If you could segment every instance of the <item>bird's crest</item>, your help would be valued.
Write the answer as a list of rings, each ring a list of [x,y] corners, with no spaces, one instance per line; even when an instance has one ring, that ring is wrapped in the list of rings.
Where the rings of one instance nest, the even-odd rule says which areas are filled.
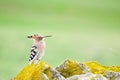
[[[45,37],[41,36],[37,35],[39,34],[35,34],[31,36],[28,36],[28,38],[31,38],[38,41],[43,39]]]

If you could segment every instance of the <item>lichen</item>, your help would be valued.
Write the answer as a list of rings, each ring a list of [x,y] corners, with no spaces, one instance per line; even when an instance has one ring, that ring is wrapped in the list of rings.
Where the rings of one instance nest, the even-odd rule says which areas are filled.
[[[104,66],[95,61],[90,61],[92,62],[85,62],[86,65],[91,69],[92,73],[97,74],[103,74],[108,71],[119,72],[120,72],[120,66]]]
[[[25,67],[23,69],[15,78],[15,80],[38,80],[42,77],[42,73],[49,68],[50,68],[50,65],[46,64],[48,63],[43,62],[39,62],[36,64],[29,64]]]
[[[75,61],[67,59],[63,64],[57,67],[56,66],[56,70],[62,74],[63,76],[67,78],[68,77],[79,74],[82,74],[82,69],[80,69],[77,61]]]
[[[106,79],[113,80],[119,80],[120,78],[120,66],[106,66],[102,65],[97,62],[93,61],[89,62],[85,62],[83,63],[68,59],[64,61],[64,63],[55,68],[52,67],[48,64],[46,62],[40,61],[38,63],[34,64],[29,64],[22,69],[22,71],[12,80],[81,80],[79,79],[85,80],[83,79],[92,80],[97,80],[95,79],[104,80],[108,80]]]
[[[85,62],[86,65],[90,68],[92,73],[97,74],[103,74],[106,70],[106,68],[97,62],[93,61],[89,62]]]

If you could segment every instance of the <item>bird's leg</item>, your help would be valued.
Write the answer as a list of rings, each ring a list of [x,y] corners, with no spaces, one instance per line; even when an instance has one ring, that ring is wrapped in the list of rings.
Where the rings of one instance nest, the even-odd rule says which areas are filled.
[[[34,60],[34,64],[37,64],[39,61],[38,60]]]

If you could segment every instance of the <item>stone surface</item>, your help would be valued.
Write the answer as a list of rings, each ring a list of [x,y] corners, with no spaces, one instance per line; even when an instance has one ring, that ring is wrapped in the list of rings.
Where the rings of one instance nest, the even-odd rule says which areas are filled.
[[[25,66],[21,72],[14,78],[11,80],[120,80],[120,66],[104,66],[100,64],[99,63],[94,61],[92,62],[85,62],[83,63],[68,59],[64,61],[64,63],[55,68],[51,67],[50,65],[45,62],[43,62],[41,61],[36,64],[33,64]]]

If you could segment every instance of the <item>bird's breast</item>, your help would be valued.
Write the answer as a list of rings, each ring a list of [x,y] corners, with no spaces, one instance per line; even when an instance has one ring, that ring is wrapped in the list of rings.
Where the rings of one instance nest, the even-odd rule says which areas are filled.
[[[40,53],[44,53],[45,47],[45,43],[46,42],[42,41],[40,42],[39,43],[38,48],[40,52]]]

